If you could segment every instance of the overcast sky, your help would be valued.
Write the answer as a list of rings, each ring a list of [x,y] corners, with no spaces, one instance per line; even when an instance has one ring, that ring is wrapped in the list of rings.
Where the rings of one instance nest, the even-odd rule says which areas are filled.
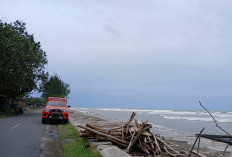
[[[179,109],[183,110],[194,109],[201,109],[197,100],[201,100],[209,110],[232,110],[232,0],[164,0],[116,0],[112,1],[106,0],[37,0],[0,0],[0,19],[4,22],[13,22],[18,19],[26,23],[27,31],[34,34],[36,41],[40,41],[43,49],[47,53],[49,62],[47,68],[50,74],[58,74],[65,82],[70,84],[71,90],[69,102],[70,106],[85,107],[127,108],[170,109]]]

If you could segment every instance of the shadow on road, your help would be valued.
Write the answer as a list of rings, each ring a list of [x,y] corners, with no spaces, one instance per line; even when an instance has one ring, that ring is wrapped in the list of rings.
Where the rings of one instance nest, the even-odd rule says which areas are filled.
[[[53,120],[47,120],[44,124],[54,125],[67,124],[67,122],[59,120],[51,119]]]

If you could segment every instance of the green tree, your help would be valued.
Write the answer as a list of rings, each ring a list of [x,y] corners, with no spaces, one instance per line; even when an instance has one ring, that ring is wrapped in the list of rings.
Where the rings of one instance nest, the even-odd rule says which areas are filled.
[[[42,96],[45,100],[46,99],[49,97],[67,97],[70,92],[69,86],[70,88],[69,84],[65,83],[60,79],[58,75],[54,74],[56,75],[50,77],[49,80],[45,81],[43,84],[41,89],[39,90],[42,92]]]
[[[41,105],[39,106],[46,104],[46,102],[43,98],[37,97],[28,97],[24,99],[26,100],[28,104],[33,105],[37,104],[35,105]]]
[[[40,82],[47,78],[48,74],[45,72],[44,67],[47,63],[46,54],[41,48],[40,42],[36,42],[33,35],[29,34],[26,30],[25,23],[18,21],[10,24],[4,23],[0,20],[0,95],[6,95],[10,97],[15,98],[25,93],[36,89]]]

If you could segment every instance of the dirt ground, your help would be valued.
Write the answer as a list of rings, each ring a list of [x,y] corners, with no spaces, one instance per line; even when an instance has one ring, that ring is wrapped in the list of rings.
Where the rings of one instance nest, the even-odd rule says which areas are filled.
[[[70,119],[74,125],[78,125],[80,124],[84,125],[88,123],[89,124],[91,124],[103,127],[104,128],[109,128],[122,126],[125,122],[111,122],[106,119],[102,118],[86,113],[70,110]],[[174,140],[170,138],[166,138],[164,137],[166,142],[170,144],[172,146],[177,150],[181,150],[186,152],[188,154],[192,146],[190,145],[185,141],[180,141]],[[208,157],[218,157],[222,156],[223,152],[211,150],[203,147],[202,149],[200,146],[199,152],[204,155]],[[230,157],[231,155],[228,154],[228,153],[224,156],[226,157]],[[191,156],[197,156],[192,154]],[[129,117],[128,118],[129,120]],[[197,148],[197,145],[196,146]]]
[[[58,129],[57,125],[53,125],[49,124],[51,125],[47,125],[47,131],[45,135],[42,139],[41,148],[41,153],[40,157],[62,157],[64,156],[63,151],[63,147],[61,141],[59,140]]]

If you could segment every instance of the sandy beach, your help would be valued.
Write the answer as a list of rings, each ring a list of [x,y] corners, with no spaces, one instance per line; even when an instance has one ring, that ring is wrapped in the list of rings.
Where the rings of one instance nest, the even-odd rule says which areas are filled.
[[[71,110],[70,113],[70,120],[75,126],[79,124],[80,124],[84,125],[88,123],[100,126],[104,128],[109,128],[113,127],[122,126],[123,122],[124,124],[126,122],[121,120],[117,120],[107,119],[102,116],[96,115],[95,115],[88,113],[80,112],[75,110]],[[193,143],[195,139],[195,137],[181,137],[181,133],[178,137],[174,138],[163,135],[167,142],[171,144],[174,148],[178,150],[182,150],[186,152],[189,152],[189,149],[191,149],[192,145],[191,143]],[[212,140],[208,140],[202,139],[201,142],[203,143],[200,147],[199,151],[200,153],[209,157],[218,157],[222,156],[223,152],[223,150],[218,150],[218,145],[219,143],[221,148],[221,143],[215,142],[210,141]],[[153,124],[153,127],[154,131],[159,128],[159,131],[163,131],[158,127],[156,128],[155,124]],[[227,157],[231,156],[231,155],[228,151],[225,156]],[[208,147],[205,145],[209,145]]]

